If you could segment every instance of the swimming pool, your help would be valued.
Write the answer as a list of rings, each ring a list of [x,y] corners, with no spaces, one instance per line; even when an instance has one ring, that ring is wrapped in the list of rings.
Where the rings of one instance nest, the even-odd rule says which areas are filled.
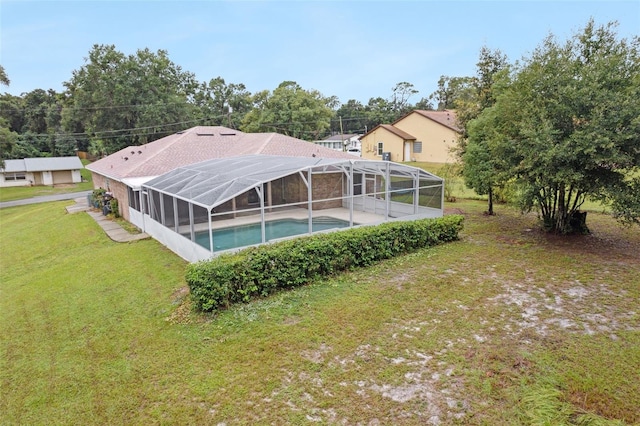
[[[261,243],[261,222],[218,229],[213,230],[214,251],[218,251],[247,246]],[[265,222],[266,241],[308,233],[308,219],[300,219],[286,218]],[[312,228],[313,232],[332,229],[349,227],[349,222],[343,220],[325,216],[312,218]],[[208,249],[209,249],[209,232],[205,231],[196,233],[196,243]]]

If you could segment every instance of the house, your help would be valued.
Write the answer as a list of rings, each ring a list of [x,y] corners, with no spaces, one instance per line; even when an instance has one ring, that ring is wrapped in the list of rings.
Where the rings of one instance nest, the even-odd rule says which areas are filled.
[[[339,134],[337,135],[333,135],[325,139],[312,142],[318,145],[331,149],[339,151],[347,151],[350,149],[360,149],[360,142],[359,137],[362,135],[354,134]]]
[[[414,110],[391,124],[380,124],[364,135],[360,137],[362,157],[369,159],[383,159],[398,162],[416,161],[421,162],[444,163],[456,161],[452,150],[456,145],[461,129],[457,126],[455,110],[438,111]]]
[[[79,158],[75,156],[68,157],[53,157],[31,158],[9,160],[5,160],[4,168],[0,168],[0,187],[32,186],[33,185],[52,185],[78,183],[82,181],[80,170],[84,167]]]
[[[276,155],[292,157],[354,159],[350,154],[329,149],[295,138],[275,133],[247,133],[221,126],[197,126],[140,146],[130,146],[88,165],[87,169],[91,172],[95,188],[102,188],[110,191],[118,201],[121,216],[138,227],[143,228],[144,197],[141,191],[143,184],[159,176],[178,168],[208,160],[234,157],[253,154],[266,155]]]

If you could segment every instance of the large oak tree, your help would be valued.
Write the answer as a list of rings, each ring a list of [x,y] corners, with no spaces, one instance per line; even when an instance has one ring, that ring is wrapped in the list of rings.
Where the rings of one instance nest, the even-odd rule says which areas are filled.
[[[84,66],[74,71],[71,79],[63,84],[67,87],[67,104],[62,117],[66,130],[73,134],[80,132],[87,134],[93,139],[102,141],[109,153],[127,146],[149,142],[194,124],[194,107],[192,101],[198,85],[192,73],[184,71],[170,60],[165,50],[153,52],[148,49],[142,49],[131,55],[122,54],[112,45],[94,45]]]
[[[337,102],[335,98],[327,98],[316,90],[306,90],[294,81],[284,81],[272,92],[267,90],[256,93],[253,97],[253,109],[245,115],[240,129],[246,132],[276,132],[306,140],[316,140],[330,128],[330,121],[334,114],[333,109]]]

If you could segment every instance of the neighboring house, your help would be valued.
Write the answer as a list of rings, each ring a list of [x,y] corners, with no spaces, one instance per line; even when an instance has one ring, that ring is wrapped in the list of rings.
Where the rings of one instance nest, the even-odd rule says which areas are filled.
[[[331,149],[339,151],[347,151],[350,149],[360,149],[360,142],[359,137],[362,135],[354,134],[337,134],[323,140],[314,141],[315,144]]]
[[[156,177],[181,167],[207,160],[234,157],[253,154],[289,156],[289,157],[354,158],[350,154],[329,149],[295,138],[275,133],[247,133],[221,126],[198,126],[140,146],[130,146],[88,165],[87,169],[91,171],[95,188],[108,189],[119,202],[120,215],[141,228],[143,218],[140,212],[144,210],[141,188],[143,184]]]
[[[33,185],[51,185],[77,183],[82,181],[80,170],[84,167],[78,156],[71,156],[69,157],[53,157],[29,158],[14,160],[5,160],[5,164],[4,168],[0,168],[0,187],[32,186]]]
[[[414,110],[391,124],[381,124],[360,137],[362,157],[368,159],[383,159],[398,162],[416,161],[421,162],[446,163],[455,161],[455,157],[451,151],[455,147],[460,131],[456,123],[456,116],[453,110],[438,111]]]

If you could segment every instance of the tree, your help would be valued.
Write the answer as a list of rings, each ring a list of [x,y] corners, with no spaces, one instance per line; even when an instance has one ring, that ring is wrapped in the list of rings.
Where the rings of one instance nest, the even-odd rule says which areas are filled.
[[[414,109],[414,106],[409,102],[409,98],[413,95],[417,94],[418,92],[411,83],[405,82],[399,82],[392,89],[391,96],[387,99],[381,97],[371,98],[365,108],[367,119],[367,126],[370,129],[380,124],[391,123],[395,121]]]
[[[367,123],[365,106],[360,102],[351,98],[347,103],[341,105],[337,110],[335,114],[336,118],[332,123],[332,130],[337,132],[352,133],[365,133],[367,128]],[[340,127],[340,122],[342,122],[342,131]]]
[[[490,149],[500,135],[496,130],[491,128],[496,123],[491,113],[476,123],[472,123],[480,113],[493,105],[500,88],[496,83],[501,79],[506,81],[508,77],[505,71],[508,67],[507,58],[498,50],[492,51],[484,45],[480,51],[476,75],[470,78],[465,78],[458,80],[465,88],[462,94],[456,95],[453,101],[456,109],[457,123],[463,130],[458,142],[457,152],[463,163],[462,173],[467,186],[473,189],[480,195],[487,195],[488,201],[487,215],[494,215],[494,193],[498,185],[504,184],[504,178],[498,166],[501,159],[491,154]],[[475,126],[474,131],[470,131],[471,126]]]
[[[413,108],[412,104],[409,103],[409,98],[414,95],[420,92],[414,88],[413,84],[406,82],[399,82],[392,90],[392,94],[389,103],[392,111],[398,118],[410,112]]]
[[[494,215],[494,192],[496,188],[503,186],[510,176],[505,172],[502,156],[496,155],[503,137],[499,127],[500,120],[494,115],[498,113],[497,109],[489,108],[477,118],[468,123],[469,135],[466,150],[462,158],[463,162],[462,174],[466,185],[480,195],[488,195],[488,208],[486,214]]]
[[[425,98],[423,97],[414,105],[414,109],[419,110],[434,110],[434,107],[432,102],[429,98]]]
[[[10,84],[10,81],[3,66],[1,64],[0,66],[0,84],[7,86],[11,85]]]
[[[4,161],[8,156],[11,151],[16,140],[17,134],[11,130],[10,130],[8,121],[2,117],[0,117],[0,168],[4,168]],[[11,83],[3,67],[0,64],[0,83],[7,86]]]
[[[474,86],[474,79],[471,77],[453,77],[442,75],[438,81],[438,89],[428,97],[429,104],[435,102],[437,110],[455,109],[459,101],[469,101],[473,98]]]
[[[129,145],[140,144],[155,140],[173,132],[184,129],[187,124],[193,123],[194,113],[194,106],[191,102],[197,89],[197,83],[192,73],[186,72],[169,60],[167,51],[161,50],[153,52],[148,49],[138,50],[135,54],[127,56],[116,50],[114,45],[94,45],[84,66],[74,71],[71,79],[63,84],[67,89],[67,103],[62,113],[62,119],[66,130],[75,133],[79,131],[104,141],[110,153]]]
[[[17,141],[17,134],[11,131],[4,125],[0,121],[0,168],[4,168],[5,163],[5,159],[8,159],[11,152],[14,146]]]
[[[374,98],[370,98],[365,108],[367,119],[367,126],[369,130],[380,124],[391,123],[397,118],[392,109],[392,106],[388,100],[381,97]]]
[[[494,85],[503,71],[507,71],[509,66],[507,58],[499,49],[491,50],[487,46],[483,46],[480,51],[478,61],[476,64],[476,75],[472,77],[463,78],[466,83],[464,94],[455,96],[452,102],[455,109],[459,127],[463,129],[460,151],[461,156],[464,152],[464,143],[467,136],[466,128],[467,123],[476,118],[483,110],[492,106],[495,102],[496,95]]]
[[[623,222],[640,224],[640,148],[640,38],[618,39],[614,22],[597,28],[592,19],[583,30],[561,45],[551,35],[513,72],[513,81],[498,96],[495,105],[483,111],[477,120],[487,123],[477,128],[498,134],[488,152],[493,157],[502,157],[505,170],[518,186],[523,209],[538,208],[545,229],[561,234],[587,232],[586,215],[578,210],[587,198],[610,203],[614,215]],[[470,126],[470,138],[479,136],[474,126]]]
[[[333,108],[336,102],[335,98],[326,98],[319,92],[315,90],[306,90],[293,81],[283,81],[273,92],[263,91],[253,95],[253,108],[243,119],[241,129],[246,132],[276,132],[306,140],[316,140],[330,128],[330,121],[334,113]]]
[[[251,92],[248,92],[244,84],[227,84],[222,77],[217,77],[206,83],[202,83],[194,96],[195,104],[198,108],[197,114],[202,117],[203,121],[211,125],[223,125],[234,129],[243,120],[245,115],[251,110],[252,106]]]
[[[6,124],[11,131],[18,132],[21,130],[24,124],[25,115],[24,102],[23,98],[6,93],[0,95],[0,119],[6,120]]]

